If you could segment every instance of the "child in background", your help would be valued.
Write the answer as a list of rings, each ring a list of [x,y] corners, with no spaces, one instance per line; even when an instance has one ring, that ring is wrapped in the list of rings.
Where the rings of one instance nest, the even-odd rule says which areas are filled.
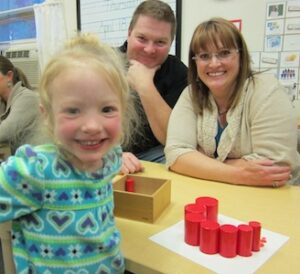
[[[35,147],[28,145],[21,146],[14,155],[2,164],[0,170],[0,223],[13,219],[13,253],[17,273],[87,273],[124,273],[124,261],[119,249],[120,235],[115,226],[113,211],[113,192],[111,180],[120,171],[122,151],[119,145],[122,128],[128,129],[128,123],[122,119],[124,112],[128,110],[127,102],[128,86],[118,57],[111,47],[101,44],[93,35],[81,35],[71,40],[64,50],[50,61],[43,74],[40,85],[41,107],[48,128],[55,143]]]

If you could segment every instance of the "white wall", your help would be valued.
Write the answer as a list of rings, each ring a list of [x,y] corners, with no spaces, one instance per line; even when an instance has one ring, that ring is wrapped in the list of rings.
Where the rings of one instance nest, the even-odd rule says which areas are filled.
[[[197,25],[201,22],[215,16],[220,16],[229,20],[240,19],[242,20],[242,32],[246,41],[250,51],[263,51],[264,35],[264,29],[266,9],[266,2],[274,2],[277,0],[182,0],[182,37],[181,46],[182,60],[187,64],[188,48],[193,32]],[[76,0],[63,0],[64,5],[65,7],[66,19],[68,23],[68,32],[70,36],[76,33],[77,26],[76,9]]]
[[[182,39],[181,46],[182,60],[186,63],[187,59],[189,43],[194,30],[199,23],[214,16],[221,16],[229,20],[236,19],[242,19],[242,31],[248,44],[250,50],[255,51],[260,51],[263,47],[264,25],[266,6],[266,2],[269,0],[182,0]],[[77,27],[76,8],[76,0],[63,0],[66,16],[68,31],[69,35],[75,35]]]
[[[182,59],[187,65],[189,44],[194,30],[199,23],[215,16],[220,16],[229,20],[242,19],[242,33],[250,51],[263,51],[264,47],[264,40],[265,24],[267,9],[267,3],[281,2],[274,0],[182,0],[182,30],[181,53]],[[293,102],[295,109],[295,115],[300,117],[300,99]],[[300,51],[300,44],[299,49]]]
[[[263,49],[264,27],[266,8],[266,1],[262,0],[186,0],[182,0],[182,41],[181,46],[182,60],[186,63],[188,59],[188,51],[190,40],[194,30],[199,23],[212,17],[219,16],[229,20],[242,19],[242,32],[249,48],[252,51],[260,51]]]
[[[77,17],[76,4],[76,0],[63,0],[65,16],[66,21],[66,25],[67,29],[68,37],[71,37],[77,33]]]
[[[219,16],[229,20],[242,19],[242,33],[250,51],[263,51],[264,47],[264,37],[267,3],[270,2],[281,2],[274,0],[182,0],[182,18],[181,51],[181,58],[183,62],[187,64],[189,44],[194,30],[199,23],[212,17]],[[68,31],[69,37],[75,34],[77,29],[76,6],[76,0],[63,0],[65,6]],[[295,114],[300,117],[300,100],[294,102],[295,110]]]

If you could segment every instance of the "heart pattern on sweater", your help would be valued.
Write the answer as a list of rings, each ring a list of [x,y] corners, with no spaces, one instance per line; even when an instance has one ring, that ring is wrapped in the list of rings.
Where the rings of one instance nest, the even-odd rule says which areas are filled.
[[[88,233],[89,232],[94,234],[94,233],[98,231],[99,227],[98,226],[97,220],[96,222],[94,215],[90,213],[89,213],[85,215],[77,222],[77,230],[79,233],[84,235]]]
[[[60,233],[64,231],[74,220],[74,213],[72,212],[60,212],[52,211],[47,214],[47,219],[49,223],[56,231]]]

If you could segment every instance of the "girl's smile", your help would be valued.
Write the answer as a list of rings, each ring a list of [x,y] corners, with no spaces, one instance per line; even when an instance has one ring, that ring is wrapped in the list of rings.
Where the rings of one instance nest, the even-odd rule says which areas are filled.
[[[68,69],[62,73],[56,78],[51,86],[52,103],[53,107],[54,133],[56,139],[72,157],[72,162],[78,169],[87,168],[91,170],[95,170],[101,167],[102,163],[101,159],[108,150],[119,141],[121,130],[121,108],[120,101],[117,95],[107,83],[101,73],[96,71],[83,64],[76,65],[74,68]]]

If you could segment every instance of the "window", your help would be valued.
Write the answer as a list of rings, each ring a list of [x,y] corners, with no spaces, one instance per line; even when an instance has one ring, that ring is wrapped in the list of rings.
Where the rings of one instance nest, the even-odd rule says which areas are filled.
[[[29,39],[34,39],[36,36],[36,32],[34,16],[33,5],[44,2],[46,0],[0,0],[0,43],[4,43],[18,40]]]

